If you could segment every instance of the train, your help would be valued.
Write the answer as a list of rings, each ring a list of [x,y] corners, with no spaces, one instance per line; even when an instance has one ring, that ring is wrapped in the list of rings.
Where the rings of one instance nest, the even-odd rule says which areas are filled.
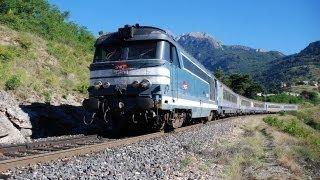
[[[126,25],[118,29],[118,31],[106,34],[102,33],[95,43],[95,51],[93,61],[90,65],[90,85],[88,89],[89,98],[83,100],[83,106],[88,113],[84,118],[87,122],[91,122],[95,119],[105,121],[109,128],[121,131],[125,127],[142,127],[146,129],[159,130],[168,127],[175,129],[198,120],[205,122],[222,117],[238,115],[265,113],[274,113],[284,111],[296,111],[299,107],[294,104],[283,104],[263,102],[244,97],[234,92],[220,81],[207,69],[198,61],[178,44],[172,35],[164,30],[156,27],[148,26],[141,26],[137,24],[132,26]]]

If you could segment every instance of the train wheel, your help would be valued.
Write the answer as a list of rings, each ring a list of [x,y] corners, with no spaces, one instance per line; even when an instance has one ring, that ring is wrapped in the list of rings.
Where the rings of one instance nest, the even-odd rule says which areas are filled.
[[[206,119],[208,121],[212,121],[214,117],[214,114],[212,110],[209,115]]]
[[[185,112],[181,112],[183,113],[173,113],[173,116],[171,120],[172,122],[172,127],[174,128],[178,128],[182,126],[187,116]]]
[[[166,120],[165,119],[166,113],[164,114],[157,113],[157,116],[153,117],[151,121],[151,127],[152,131],[160,131],[164,130]]]

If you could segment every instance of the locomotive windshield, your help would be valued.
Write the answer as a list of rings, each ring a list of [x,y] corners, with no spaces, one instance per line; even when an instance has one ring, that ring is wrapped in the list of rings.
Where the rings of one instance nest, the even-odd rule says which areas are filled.
[[[118,45],[120,44],[109,45],[105,45],[97,47],[95,53],[94,62],[99,62],[116,61],[123,60],[144,59],[156,59],[157,42],[153,41],[142,41],[138,42],[134,42]]]

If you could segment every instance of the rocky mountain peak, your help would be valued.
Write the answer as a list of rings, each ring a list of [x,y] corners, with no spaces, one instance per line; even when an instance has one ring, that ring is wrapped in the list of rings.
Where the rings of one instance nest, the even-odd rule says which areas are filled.
[[[308,46],[299,53],[300,54],[305,55],[303,54],[316,55],[320,55],[320,41],[317,41],[310,43]]]
[[[230,45],[229,48],[235,50],[244,50],[249,51],[254,49],[246,46],[240,45]]]
[[[223,45],[221,41],[218,40],[211,35],[207,33],[203,32],[190,32],[192,33],[187,33],[177,37],[177,41],[182,45],[188,43],[189,45],[190,41],[193,45],[201,47],[204,46],[208,46],[215,49],[223,49]]]

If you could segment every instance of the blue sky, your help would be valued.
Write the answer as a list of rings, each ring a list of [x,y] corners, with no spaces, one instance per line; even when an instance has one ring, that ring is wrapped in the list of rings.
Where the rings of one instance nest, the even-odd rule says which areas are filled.
[[[184,33],[197,31],[209,33],[221,41],[226,45],[231,45],[235,44],[249,46],[255,48],[262,48],[268,50],[278,50],[286,54],[290,54],[298,52],[308,45],[312,41],[320,40],[320,0],[243,0],[239,1],[233,0],[163,0],[159,1],[147,0],[130,0],[126,1],[96,0],[85,1],[73,0],[49,0],[50,3],[56,5],[63,11],[70,11],[71,15],[70,20],[88,28],[95,35],[101,30],[108,32],[117,30],[117,28],[126,24],[132,24],[139,23],[142,25],[151,25],[170,30],[176,35]]]

